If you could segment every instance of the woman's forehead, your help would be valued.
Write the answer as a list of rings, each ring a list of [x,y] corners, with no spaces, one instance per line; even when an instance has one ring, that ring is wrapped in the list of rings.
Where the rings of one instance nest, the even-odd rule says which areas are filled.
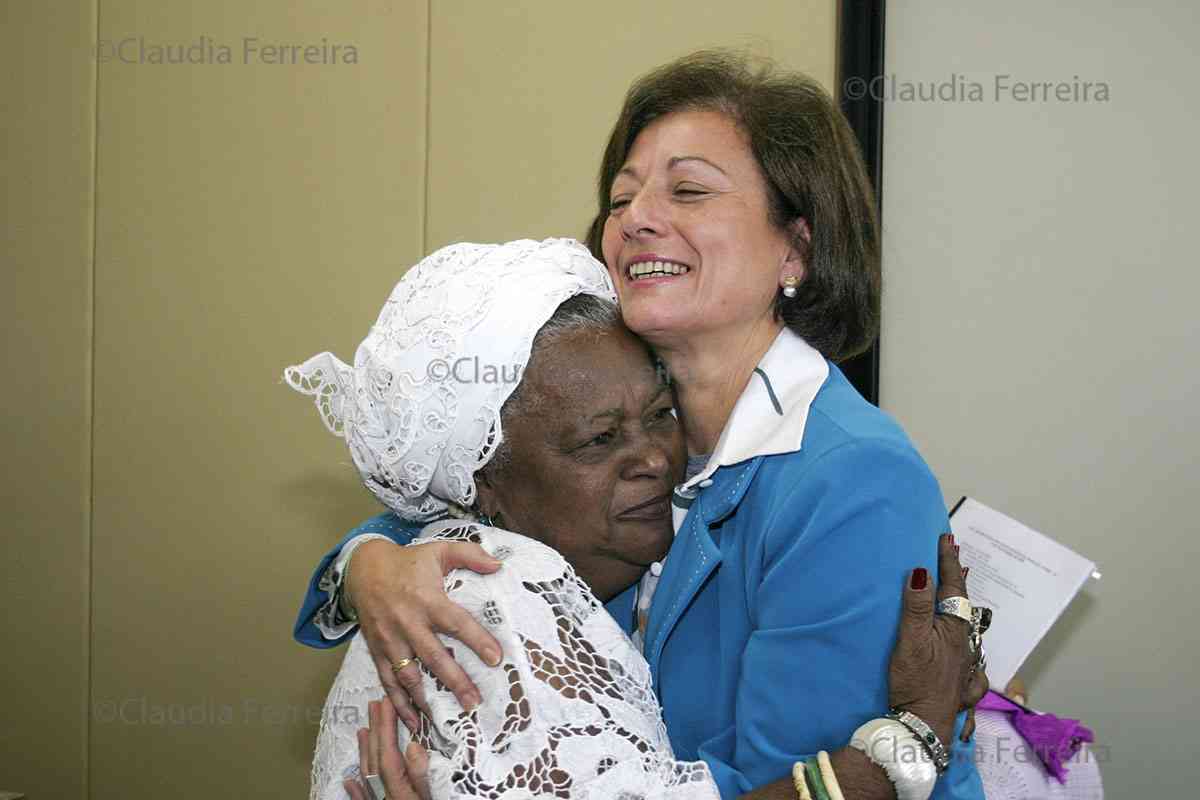
[[[628,331],[616,329],[606,333],[587,332],[559,338],[547,345],[523,376],[534,385],[529,387],[559,406],[569,404],[576,415],[582,412],[596,415],[619,399],[623,402],[652,402],[666,384],[645,346]]]
[[[673,112],[653,121],[638,134],[631,146],[620,174],[637,169],[639,162],[649,158],[663,161],[668,167],[679,167],[689,163],[683,159],[701,159],[720,166],[721,157],[736,153],[740,155],[749,153],[748,143],[742,130],[734,120],[722,112],[707,110],[690,110]]]

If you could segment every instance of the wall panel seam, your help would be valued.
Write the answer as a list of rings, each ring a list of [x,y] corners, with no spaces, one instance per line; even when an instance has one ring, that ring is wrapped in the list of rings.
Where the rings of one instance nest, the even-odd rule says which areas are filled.
[[[84,561],[87,565],[84,591],[87,632],[84,655],[84,676],[85,714],[82,773],[85,796],[91,799],[93,786],[90,755],[92,738],[93,676],[92,653],[95,628],[93,591],[94,583],[95,451],[96,295],[99,209],[98,202],[100,110],[99,102],[100,62],[97,56],[90,61],[93,72],[92,111],[93,115],[91,208],[92,212],[91,239],[91,257],[87,272],[88,321],[85,325],[88,341],[85,350],[85,419],[87,460],[85,484],[87,491],[85,506],[87,511]],[[95,0],[93,7],[93,23],[92,48],[98,48],[100,27],[100,0]]]
[[[429,251],[430,186],[431,138],[431,87],[433,28],[433,0],[427,0],[426,5],[425,71],[424,78],[424,136],[422,144],[424,165],[423,176],[423,193],[421,213],[421,249],[417,259],[423,258]]]

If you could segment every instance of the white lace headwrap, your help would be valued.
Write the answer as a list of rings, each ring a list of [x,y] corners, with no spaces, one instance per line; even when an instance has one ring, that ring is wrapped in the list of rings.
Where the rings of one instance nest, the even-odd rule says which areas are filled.
[[[457,244],[435,251],[401,278],[350,366],[326,351],[284,371],[285,380],[296,390],[312,396],[328,430],[345,439],[366,486],[386,505],[407,520],[426,521],[446,515],[450,502],[465,509],[475,504],[474,472],[487,463],[502,440],[500,408],[515,389],[529,359],[533,338],[562,302],[580,293],[617,301],[607,270],[579,242],[565,238],[541,241],[523,240],[500,244]]]

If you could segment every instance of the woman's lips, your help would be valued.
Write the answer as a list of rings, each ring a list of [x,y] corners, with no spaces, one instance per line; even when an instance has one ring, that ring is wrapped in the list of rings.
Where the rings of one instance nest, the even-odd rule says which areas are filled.
[[[627,281],[627,285],[632,288],[647,288],[687,280],[688,278],[686,274],[680,275],[657,275],[641,277]]]
[[[690,267],[681,263],[663,259],[638,260],[628,265],[625,271],[626,277],[634,283],[662,278],[670,278],[685,275],[690,272]]]
[[[658,521],[670,516],[671,512],[670,495],[669,493],[631,507],[618,514],[617,519],[623,521]]]

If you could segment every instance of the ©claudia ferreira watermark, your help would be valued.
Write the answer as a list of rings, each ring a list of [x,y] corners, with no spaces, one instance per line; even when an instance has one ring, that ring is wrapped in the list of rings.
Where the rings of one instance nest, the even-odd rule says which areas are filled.
[[[367,717],[354,706],[340,706],[320,707],[265,703],[253,698],[244,698],[236,702],[219,701],[211,698],[186,703],[162,701],[143,695],[133,697],[99,700],[92,705],[92,720],[99,724],[150,727],[219,727],[242,726],[275,727],[290,725],[318,726],[324,717],[327,724],[342,723],[365,728],[368,723]]]
[[[332,42],[323,36],[319,41],[291,42],[266,39],[258,36],[244,36],[234,40],[219,40],[204,34],[190,41],[159,41],[140,35],[131,35],[118,39],[103,39],[98,41],[95,50],[97,60],[102,63],[118,63],[144,65],[276,65],[286,66],[307,65],[351,65],[359,63],[359,49],[354,43]]]
[[[970,760],[976,764],[1046,763],[1052,760],[1064,766],[1091,762],[1102,764],[1112,762],[1112,755],[1108,745],[1089,743],[1078,743],[1073,746],[1033,745],[1019,735],[990,737],[986,747],[979,744],[969,752],[961,748],[954,748],[951,758],[961,761]],[[932,761],[931,753],[918,743],[887,737],[881,737],[870,745],[865,752],[874,759],[904,764],[927,763]]]
[[[452,382],[464,384],[501,384],[515,386],[522,382],[527,367],[519,363],[492,363],[475,356],[463,356],[452,360],[436,358],[426,364],[426,378],[437,383]],[[585,369],[572,370],[553,376],[557,382],[584,381],[594,385],[602,385],[608,383],[626,383],[638,377],[637,373],[626,368],[613,371],[593,366]],[[669,383],[672,378],[663,364],[647,362],[644,368],[663,383]]]
[[[852,100],[868,98],[875,101],[893,103],[1018,103],[1035,104],[1108,103],[1112,90],[1106,81],[1085,79],[1076,74],[1064,79],[1037,80],[1005,73],[973,77],[958,73],[952,73],[942,80],[906,80],[894,74],[879,75],[872,78],[852,77],[842,83],[843,96]]]
[[[452,360],[434,359],[429,362],[426,368],[426,376],[435,382],[452,381],[465,384],[500,384],[515,385],[521,382],[523,371],[523,365],[519,363],[505,364],[494,364],[485,362],[478,357],[464,357]]]

